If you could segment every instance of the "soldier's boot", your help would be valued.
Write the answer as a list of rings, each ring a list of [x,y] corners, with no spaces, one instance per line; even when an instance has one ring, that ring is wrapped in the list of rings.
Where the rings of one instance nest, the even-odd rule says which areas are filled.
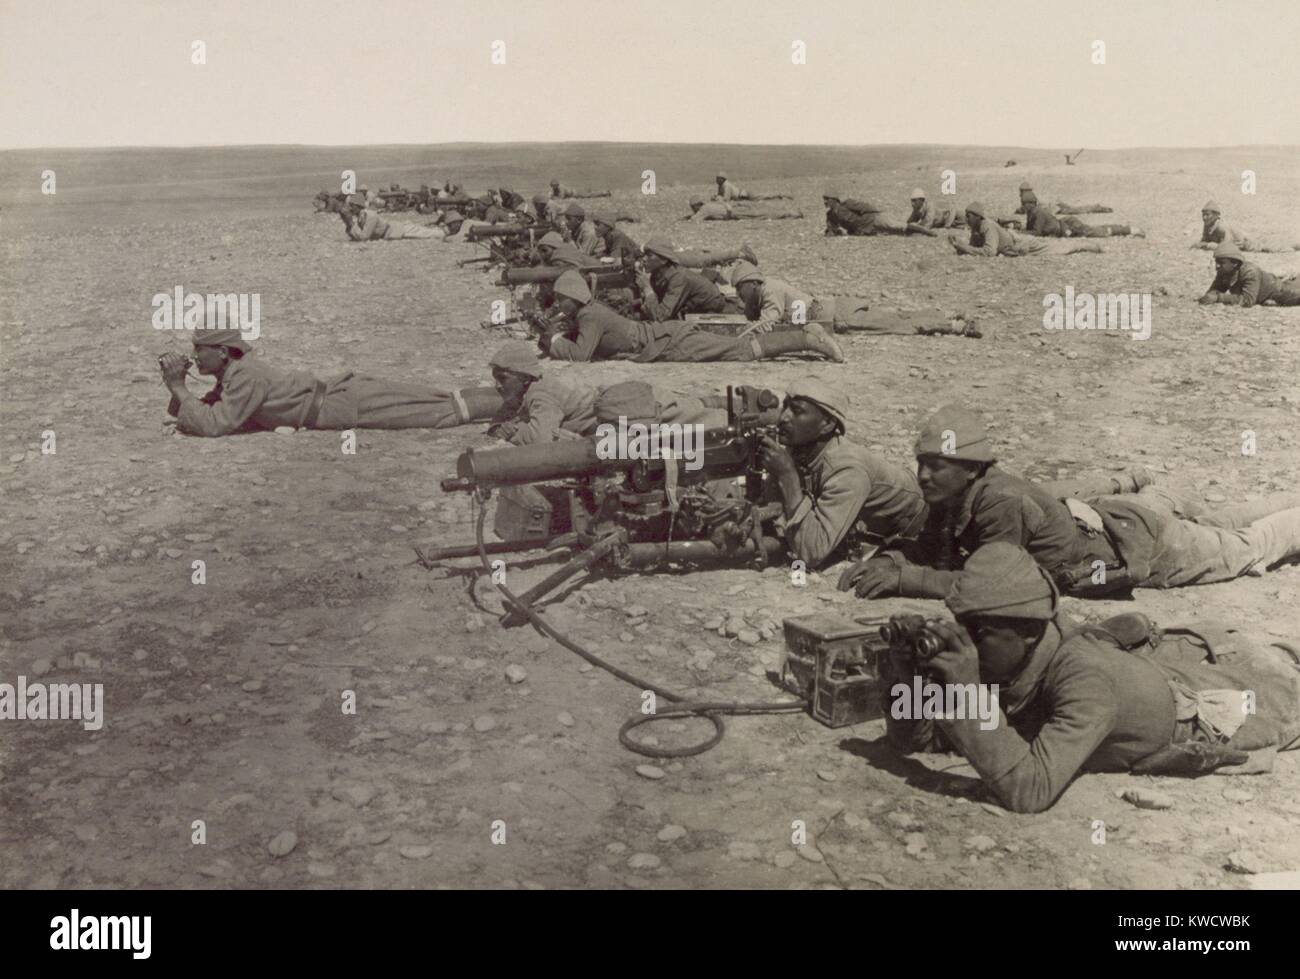
[[[826,334],[820,324],[812,323],[800,329],[787,329],[751,335],[749,339],[758,360],[770,359],[785,353],[815,352],[836,363],[843,363],[845,358],[838,344]]]

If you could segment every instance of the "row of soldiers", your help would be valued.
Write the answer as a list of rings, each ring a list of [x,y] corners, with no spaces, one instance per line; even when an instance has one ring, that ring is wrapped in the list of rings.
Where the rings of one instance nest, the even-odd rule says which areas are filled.
[[[813,568],[843,567],[837,585],[865,600],[896,595],[944,600],[956,620],[925,623],[944,648],[924,665],[900,653],[881,666],[885,687],[937,677],[951,684],[1000,684],[999,723],[991,727],[957,716],[887,718],[889,740],[903,751],[947,749],[961,752],[1008,809],[1031,812],[1049,807],[1081,770],[1190,775],[1268,770],[1275,752],[1300,745],[1300,655],[1294,647],[1253,643],[1230,625],[1161,630],[1139,613],[1084,626],[1061,613],[1058,596],[1106,597],[1139,587],[1181,587],[1253,575],[1300,556],[1300,494],[1282,494],[1213,511],[1153,484],[1145,470],[1050,484],[1032,483],[998,466],[995,445],[979,417],[965,406],[947,405],[922,425],[916,441],[914,470],[851,440],[848,396],[836,386],[811,377],[788,386],[773,436],[764,437],[760,456],[769,498],[780,505],[779,529],[791,557]],[[492,433],[516,445],[590,436],[603,421],[719,424],[725,417],[716,396],[670,396],[639,380],[589,390],[546,375],[534,345],[512,340],[489,358],[493,387],[448,391],[348,373],[325,381],[248,359],[249,343],[234,331],[195,331],[194,354],[200,373],[218,378],[217,387],[200,398],[186,389],[184,360],[164,356],[162,370],[181,431],[210,436],[267,428],[441,428],[489,420]]]

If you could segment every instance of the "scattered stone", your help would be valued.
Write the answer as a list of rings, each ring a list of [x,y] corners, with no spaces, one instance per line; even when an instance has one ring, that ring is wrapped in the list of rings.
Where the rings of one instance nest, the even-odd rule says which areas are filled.
[[[906,831],[913,830],[922,824],[910,814],[901,810],[893,810],[885,816],[887,822],[900,829]]]
[[[433,845],[406,845],[399,848],[399,854],[405,858],[414,860],[425,859],[432,855],[434,851]]]
[[[505,669],[505,675],[511,684],[517,684],[523,682],[528,676],[527,671],[521,666],[514,664],[510,664]]]
[[[491,714],[484,714],[475,718],[473,722],[473,727],[476,732],[483,733],[493,730],[497,727],[497,721]]]
[[[349,803],[358,808],[363,807],[373,800],[376,793],[375,789],[367,785],[358,783],[354,784],[335,786],[331,791],[332,797],[338,801]]]
[[[757,645],[762,639],[760,633],[752,629],[747,628],[737,629],[736,636],[738,640],[747,645]]]
[[[465,631],[471,633],[482,630],[486,625],[484,618],[480,615],[476,613],[471,613],[466,617],[465,624]]]
[[[275,857],[284,857],[296,848],[298,841],[296,834],[292,831],[283,831],[272,838],[268,845],[268,852]]]
[[[1174,805],[1174,799],[1166,794],[1143,788],[1129,788],[1123,790],[1119,797],[1139,808],[1158,810],[1171,809]]]
[[[627,851],[627,845],[619,841],[615,841],[606,845],[607,852],[615,855],[619,855]]]
[[[569,712],[566,711],[558,713],[557,717],[558,723],[565,727],[572,727],[576,724],[574,717]]]
[[[995,804],[987,802],[980,802],[978,806],[994,816],[1003,817],[1007,815],[1007,810]]]
[[[1265,866],[1258,854],[1249,850],[1237,850],[1229,854],[1225,866],[1228,871],[1235,873],[1253,875],[1265,872]]]
[[[312,876],[320,878],[330,878],[336,875],[336,870],[334,866],[330,864],[319,862],[310,862],[307,867],[308,873]]]
[[[635,767],[635,772],[644,778],[652,780],[659,780],[664,778],[665,774],[664,770],[656,766],[648,764],[642,764]]]
[[[837,781],[838,777],[834,772],[827,770],[818,770],[816,773],[817,777],[822,780],[828,782],[833,782]]]
[[[632,605],[624,609],[624,614],[629,618],[645,618],[649,613],[649,609],[644,606],[638,605]]]
[[[1234,788],[1227,788],[1222,793],[1224,798],[1230,801],[1241,803],[1252,801],[1255,798],[1253,793],[1247,790]]]
[[[778,868],[787,869],[795,864],[797,857],[795,850],[783,850],[774,855],[773,862]]]
[[[241,684],[241,689],[246,692],[258,692],[262,690],[264,686],[263,680],[258,679],[252,679]]]
[[[634,854],[628,859],[627,864],[631,869],[640,870],[653,869],[657,868],[661,865],[661,861],[659,857],[653,854],[639,852]]]
[[[819,864],[825,861],[824,855],[820,851],[810,844],[795,848],[795,853],[800,857],[810,862]]]
[[[928,842],[923,833],[917,832],[911,832],[904,835],[905,846],[905,850],[909,855],[918,856],[928,848]]]
[[[663,827],[657,834],[657,839],[662,842],[670,842],[681,838],[687,835],[686,829],[680,825],[670,824]]]
[[[983,853],[996,847],[998,843],[994,839],[985,835],[974,835],[967,838],[964,842],[967,847],[974,850],[979,853]]]
[[[30,667],[30,672],[37,677],[43,676],[49,673],[53,669],[53,664],[47,658],[41,658],[34,661]]]
[[[1078,877],[1073,879],[1067,884],[1067,888],[1071,890],[1090,890],[1092,885],[1089,879],[1085,877]]]

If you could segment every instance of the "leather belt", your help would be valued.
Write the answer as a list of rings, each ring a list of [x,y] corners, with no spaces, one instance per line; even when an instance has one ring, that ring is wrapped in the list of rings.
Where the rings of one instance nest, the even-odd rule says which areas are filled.
[[[316,426],[323,403],[327,385],[322,381],[316,380],[310,403],[299,427],[305,429],[311,429]]]

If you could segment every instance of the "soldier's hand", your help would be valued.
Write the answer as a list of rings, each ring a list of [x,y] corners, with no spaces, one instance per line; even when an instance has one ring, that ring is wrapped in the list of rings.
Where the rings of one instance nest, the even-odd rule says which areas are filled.
[[[777,478],[797,473],[797,469],[794,461],[788,450],[780,443],[768,435],[762,435],[760,441],[759,462],[768,473]]]
[[[1198,303],[1202,305],[1207,305],[1214,304],[1217,300],[1214,294],[1206,293],[1208,294],[1203,295],[1198,299]]]
[[[887,557],[876,556],[853,565],[842,574],[837,586],[840,591],[853,590],[857,597],[867,599],[886,597],[897,594],[901,586],[901,569],[895,561]]]
[[[932,619],[926,621],[926,628],[944,642],[945,648],[926,663],[927,669],[939,675],[945,682],[956,684],[979,683],[980,677],[978,649],[964,628],[960,624],[948,620]]]
[[[181,354],[174,352],[169,352],[161,356],[160,368],[164,383],[171,384],[182,381],[186,375],[187,367],[187,359]]]

